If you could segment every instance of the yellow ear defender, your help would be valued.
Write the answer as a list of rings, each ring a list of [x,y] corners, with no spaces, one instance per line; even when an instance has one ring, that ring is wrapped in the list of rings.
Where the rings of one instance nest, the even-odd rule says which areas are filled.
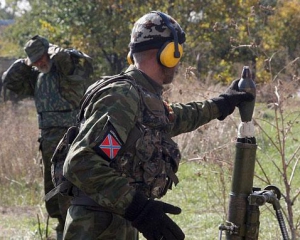
[[[157,59],[158,57],[158,62],[162,64],[163,66],[171,68],[176,66],[180,60],[183,54],[183,48],[181,44],[179,44],[178,39],[177,31],[176,30],[172,25],[170,21],[168,16],[161,12],[153,11],[156,13],[160,16],[170,30],[173,36],[174,40],[175,41],[169,41],[164,44],[160,49],[158,52]]]
[[[128,65],[133,65],[134,63],[133,57],[131,53],[131,52],[132,51],[128,52],[127,57],[127,62],[130,64]]]
[[[162,65],[170,68],[176,66],[179,61],[180,61],[181,57],[179,58],[172,57],[175,51],[175,43],[173,42],[166,42],[158,52],[158,55],[159,61]],[[132,52],[128,52],[127,57],[127,61],[129,65],[133,65],[134,63],[133,57],[131,53]],[[179,43],[178,48],[180,55],[181,56],[182,56],[183,52],[183,48]]]
[[[182,45],[178,44],[178,47],[179,57],[174,56],[175,54],[176,49],[175,44],[174,42],[166,42],[158,52],[158,59],[160,63],[164,66],[171,68],[176,66],[180,60],[183,53],[183,49]]]

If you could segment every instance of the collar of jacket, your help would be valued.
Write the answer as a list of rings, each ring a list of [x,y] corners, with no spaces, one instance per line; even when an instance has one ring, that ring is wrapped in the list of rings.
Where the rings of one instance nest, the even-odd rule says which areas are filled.
[[[161,96],[163,89],[163,87],[156,83],[156,82],[143,72],[132,65],[130,65],[128,69],[125,72],[125,74],[134,78],[137,84],[141,85],[142,87],[155,94],[157,94]]]

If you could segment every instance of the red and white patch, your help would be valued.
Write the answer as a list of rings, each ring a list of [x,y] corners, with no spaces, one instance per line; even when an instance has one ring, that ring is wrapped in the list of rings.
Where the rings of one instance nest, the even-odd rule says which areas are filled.
[[[114,159],[121,148],[121,144],[117,141],[113,134],[112,134],[109,132],[104,139],[100,144],[99,147],[106,156],[111,159]]]

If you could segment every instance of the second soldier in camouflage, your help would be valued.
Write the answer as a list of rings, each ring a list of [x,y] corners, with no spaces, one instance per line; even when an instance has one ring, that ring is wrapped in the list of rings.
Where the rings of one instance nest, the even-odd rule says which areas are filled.
[[[40,148],[42,155],[44,175],[44,188],[46,193],[54,188],[51,175],[51,158],[56,146],[68,128],[76,123],[76,116],[78,112],[81,99],[88,86],[92,83],[91,77],[92,71],[92,59],[88,56],[76,50],[72,50],[64,49],[49,43],[46,38],[36,35],[26,43],[25,48],[27,58],[16,60],[3,75],[3,83],[7,88],[21,96],[33,97],[35,103],[38,116],[38,123],[40,131]],[[61,239],[67,210],[70,200],[59,195],[46,202],[46,208],[50,217],[57,218],[59,222],[57,228],[57,237]]]

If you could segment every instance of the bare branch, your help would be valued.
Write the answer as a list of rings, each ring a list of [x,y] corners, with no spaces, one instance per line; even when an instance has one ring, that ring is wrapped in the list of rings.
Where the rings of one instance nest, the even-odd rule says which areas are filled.
[[[275,81],[281,72],[283,71],[289,66],[293,64],[300,59],[299,58],[298,56],[297,58],[296,58],[292,61],[290,62],[279,71],[278,72],[274,77],[273,81]]]
[[[258,122],[253,118],[253,121],[259,128],[264,134],[267,138],[269,140],[279,153],[280,153],[280,150],[277,145],[273,140],[271,137]],[[273,125],[271,126],[275,127],[277,126]],[[269,123],[268,121],[267,123]]]
[[[297,165],[298,165],[299,161],[299,157],[298,157],[293,167],[289,181],[289,185],[291,185],[292,181],[293,180]],[[292,158],[293,160],[293,158],[300,148],[300,147],[299,145],[297,149],[294,153]]]

